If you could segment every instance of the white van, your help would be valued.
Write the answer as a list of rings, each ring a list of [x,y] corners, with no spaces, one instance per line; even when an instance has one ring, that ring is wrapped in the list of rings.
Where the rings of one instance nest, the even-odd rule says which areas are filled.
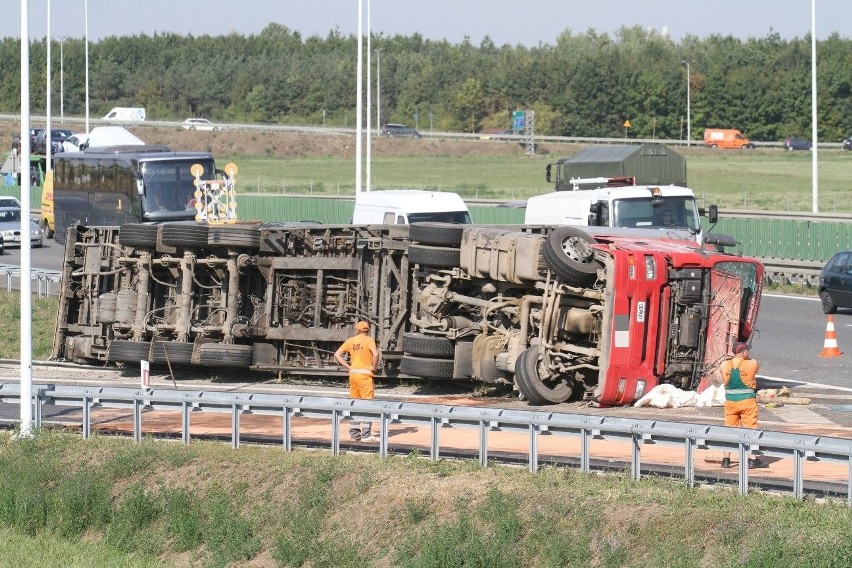
[[[384,190],[382,191],[361,192],[356,198],[352,220],[352,224],[408,224],[418,222],[438,222],[470,224],[471,220],[467,206],[457,193],[417,190]]]
[[[140,107],[115,107],[108,112],[103,118],[105,120],[128,121],[144,121],[146,117],[145,109]]]

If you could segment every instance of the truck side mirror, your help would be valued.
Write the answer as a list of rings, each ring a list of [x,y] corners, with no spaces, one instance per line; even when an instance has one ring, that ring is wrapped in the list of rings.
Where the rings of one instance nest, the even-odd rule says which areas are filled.
[[[550,183],[551,181],[552,183],[551,176],[551,172],[552,164],[548,164],[546,167],[546,181]]]
[[[708,218],[709,224],[713,224],[717,223],[718,219],[718,206],[712,203],[709,207]]]
[[[601,202],[595,202],[590,204],[590,212],[588,216],[588,226],[600,226],[600,216],[602,209]]]

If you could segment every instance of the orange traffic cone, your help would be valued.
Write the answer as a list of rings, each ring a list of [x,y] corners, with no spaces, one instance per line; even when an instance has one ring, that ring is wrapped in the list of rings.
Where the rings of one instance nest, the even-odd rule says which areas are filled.
[[[827,324],[823,349],[820,355],[822,357],[837,357],[842,355],[842,353],[838,347],[837,338],[832,315],[828,315]]]

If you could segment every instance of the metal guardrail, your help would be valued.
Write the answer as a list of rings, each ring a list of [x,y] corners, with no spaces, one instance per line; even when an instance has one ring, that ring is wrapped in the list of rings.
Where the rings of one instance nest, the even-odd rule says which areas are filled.
[[[689,141],[682,139],[630,138],[618,137],[583,137],[534,135],[534,143],[605,144],[642,144],[657,143],[672,146],[690,146],[698,148],[707,148],[701,138]],[[354,136],[356,132],[355,126],[311,125],[297,125],[238,123],[222,123],[216,122],[217,126],[226,131],[287,132]],[[524,135],[501,135],[499,140],[493,140],[489,134],[442,131],[433,131],[418,126],[418,130],[424,138],[471,140],[486,140],[496,143],[505,142],[525,142]],[[153,127],[182,128],[183,121],[161,120],[127,121],[108,120],[89,116],[89,125],[118,125],[139,128]],[[783,141],[751,141],[759,148],[772,148],[784,150]],[[821,150],[842,150],[842,142],[817,141],[817,147]],[[84,117],[75,117],[66,115],[61,123],[84,125],[86,121]],[[20,122],[20,115],[8,114],[0,114],[0,121],[9,122]],[[31,115],[30,120],[40,124],[46,122],[46,117],[41,115]],[[58,117],[52,116],[53,124],[60,124]],[[378,137],[378,131],[374,129],[372,134]]]
[[[36,283],[36,293],[39,298],[46,297],[59,292],[59,285],[61,278],[61,271],[56,271],[37,268],[31,268],[30,273],[30,279]],[[13,282],[16,278],[20,282],[22,268],[19,266],[0,264],[0,274],[6,275],[6,290],[10,292],[14,289]],[[51,283],[58,283],[55,290],[51,290]]]
[[[340,456],[340,423],[347,420],[380,422],[379,456],[387,458],[389,425],[395,422],[429,427],[430,435],[430,459],[436,462],[440,455],[440,432],[442,428],[470,428],[478,431],[478,461],[483,468],[488,466],[488,436],[491,431],[522,433],[528,436],[528,470],[535,473],[539,467],[539,435],[554,435],[574,438],[580,441],[579,465],[583,472],[591,471],[590,449],[593,440],[628,442],[631,448],[630,468],[632,480],[640,480],[642,446],[653,443],[684,448],[683,476],[690,488],[695,484],[695,450],[700,449],[737,452],[739,456],[739,493],[744,496],[749,489],[748,456],[752,452],[793,461],[791,491],[798,500],[804,496],[804,461],[847,464],[846,505],[852,508],[852,440],[838,438],[695,424],[570,414],[540,410],[520,410],[294,395],[236,393],[108,387],[33,385],[35,424],[41,428],[44,404],[80,407],[83,415],[82,434],[85,439],[91,435],[91,410],[97,407],[132,408],[135,442],[141,442],[143,409],[179,411],[182,417],[181,436],[184,444],[190,443],[190,414],[199,411],[231,414],[231,446],[238,449],[240,443],[240,415],[248,412],[282,417],[281,441],[286,452],[292,449],[293,417],[300,416],[329,420],[330,426],[331,453]],[[20,385],[13,383],[0,384],[0,402],[20,402]]]

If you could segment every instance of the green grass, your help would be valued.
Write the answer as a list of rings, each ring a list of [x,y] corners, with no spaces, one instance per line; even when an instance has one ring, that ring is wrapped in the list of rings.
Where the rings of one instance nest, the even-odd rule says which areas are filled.
[[[812,202],[810,153],[757,150],[747,152],[698,149],[677,149],[686,157],[689,185],[697,195],[724,208],[810,211]],[[462,156],[432,155],[375,157],[372,162],[372,184],[375,189],[390,188],[436,189],[457,192],[468,198],[520,199],[553,190],[544,179],[545,166],[561,154],[529,157],[521,155],[486,156]],[[293,194],[354,195],[354,159],[350,157],[295,157],[283,159],[237,156],[218,157],[222,164],[232,160],[240,166],[238,182],[241,191]],[[819,199],[821,212],[851,212],[852,203],[845,197],[852,182],[852,152],[824,151],[819,154]]]
[[[58,297],[40,298],[33,296],[32,305],[32,343],[33,359],[38,360],[44,360],[49,357],[52,349],[58,306]],[[0,328],[0,359],[20,359],[20,325],[21,320],[20,293],[2,291],[0,295],[0,320],[3,324]]]
[[[852,512],[841,503],[818,503],[762,494],[740,497],[735,488],[689,489],[681,481],[651,478],[633,482],[627,472],[598,476],[548,467],[536,474],[509,467],[480,468],[475,461],[434,463],[410,457],[334,456],[324,453],[246,446],[236,451],[221,442],[196,442],[187,447],[173,442],[146,440],[138,446],[128,439],[96,436],[84,441],[78,434],[37,432],[35,438],[16,441],[0,433],[0,567],[55,566],[185,566],[438,567],[622,567],[679,566],[841,568],[852,564]]]

